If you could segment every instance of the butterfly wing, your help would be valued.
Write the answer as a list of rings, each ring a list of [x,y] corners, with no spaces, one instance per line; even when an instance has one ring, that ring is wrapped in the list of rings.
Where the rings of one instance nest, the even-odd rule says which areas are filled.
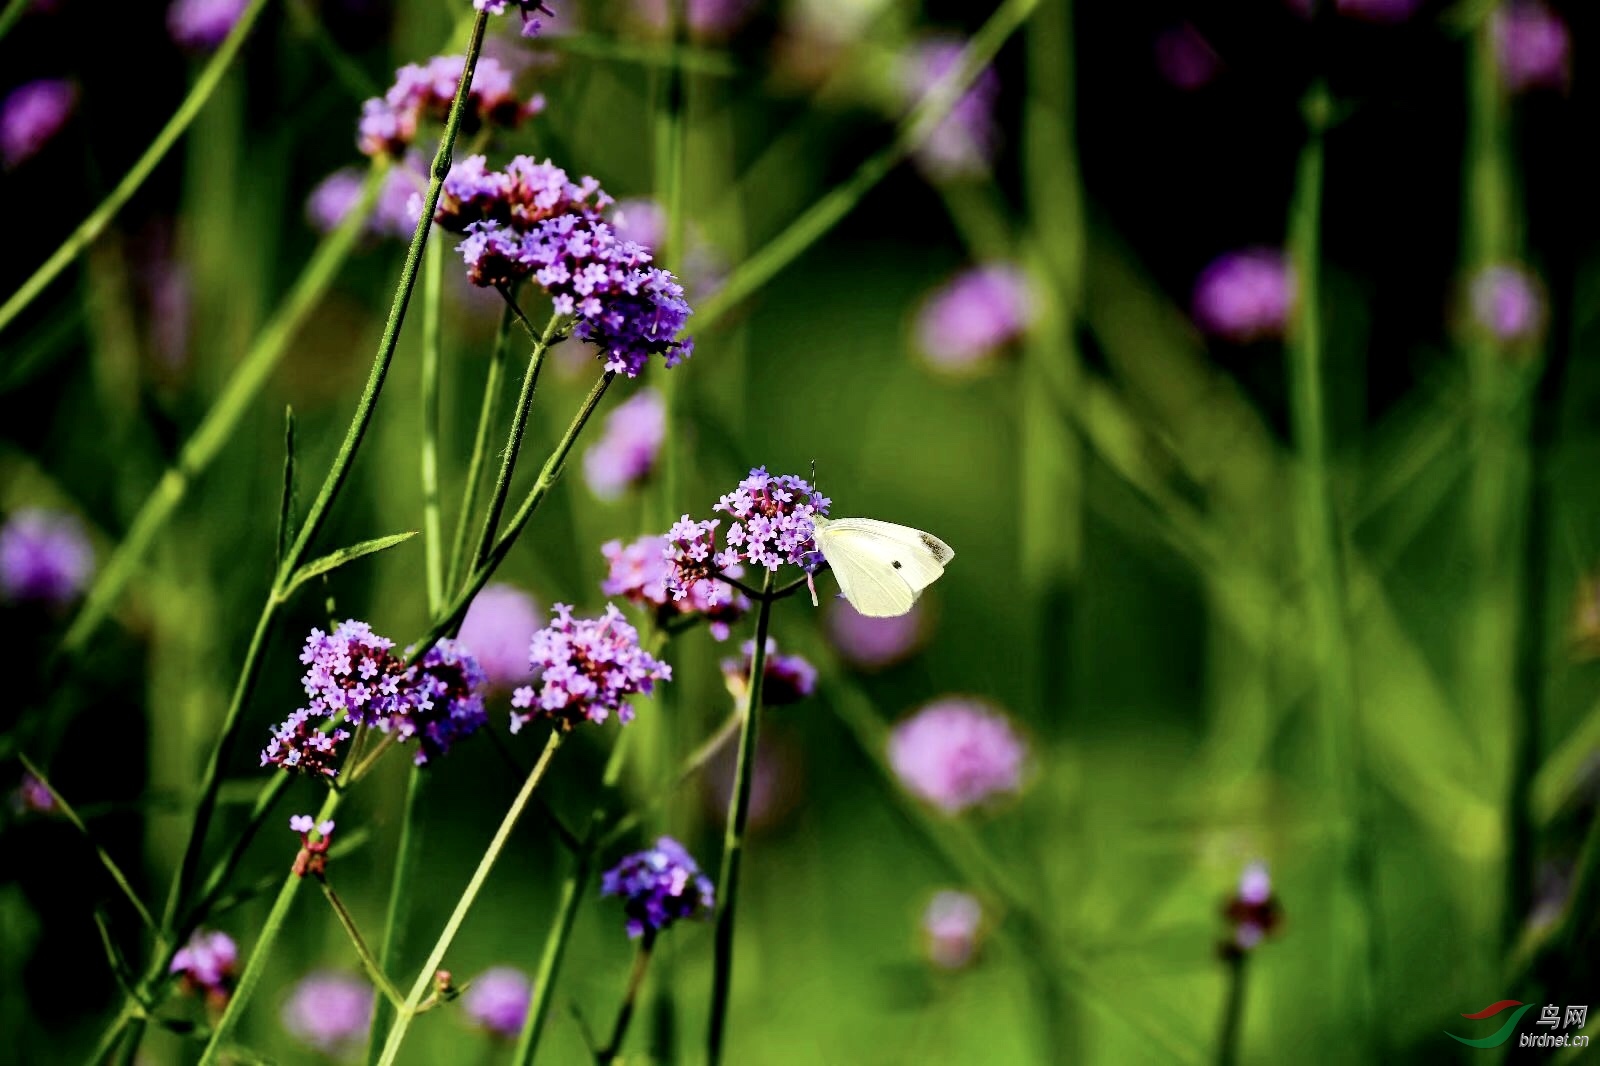
[[[816,543],[835,573],[846,599],[862,614],[871,617],[889,617],[908,613],[922,590],[943,574],[943,566],[955,553],[939,539],[920,530],[870,519],[840,519],[823,522],[817,528]]]

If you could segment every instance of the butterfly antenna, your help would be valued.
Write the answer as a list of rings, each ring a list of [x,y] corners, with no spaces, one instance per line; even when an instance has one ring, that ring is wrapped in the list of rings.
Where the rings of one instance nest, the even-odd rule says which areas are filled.
[[[816,460],[812,459],[810,462],[811,480],[813,487],[817,487],[817,467]]]

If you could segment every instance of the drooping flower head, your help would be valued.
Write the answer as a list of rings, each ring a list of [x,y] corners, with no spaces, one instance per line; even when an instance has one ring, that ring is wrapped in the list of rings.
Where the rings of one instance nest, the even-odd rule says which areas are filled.
[[[542,21],[538,16],[554,17],[555,13],[544,0],[473,0],[473,8],[494,15],[504,14],[508,8],[515,6],[520,10],[522,21],[521,36],[526,37],[537,37],[542,28]]]
[[[1156,67],[1164,79],[1175,88],[1187,92],[1199,90],[1209,84],[1221,73],[1223,66],[1222,60],[1206,39],[1192,24],[1186,22],[1171,26],[1159,33],[1154,40],[1153,48]]]
[[[897,663],[914,654],[923,641],[925,630],[925,621],[920,600],[904,615],[885,617],[870,617],[861,614],[843,598],[830,602],[825,617],[825,632],[832,646],[847,663],[861,670],[878,670]]]
[[[1499,264],[1482,269],[1471,281],[1469,295],[1471,315],[1475,326],[1486,333],[1498,343],[1512,345],[1536,340],[1542,333],[1545,322],[1545,302],[1542,288],[1534,275],[1520,266],[1509,264]]]
[[[769,637],[763,666],[762,705],[766,707],[784,706],[798,702],[814,694],[817,677],[817,669],[802,656],[778,654],[776,640]],[[743,702],[747,693],[755,643],[752,639],[741,646],[741,658],[724,660],[721,666],[727,688],[736,701]]]
[[[958,372],[985,362],[1019,341],[1037,317],[1037,304],[1025,273],[1016,264],[996,263],[967,269],[934,291],[924,302],[916,320],[917,347],[934,369]]]
[[[183,48],[194,51],[210,51],[216,49],[228,35],[249,5],[249,0],[173,0],[167,11],[167,27],[172,40]]]
[[[472,650],[491,687],[506,689],[525,682],[533,676],[528,661],[528,648],[534,633],[540,628],[543,613],[531,595],[509,584],[495,583],[487,586],[473,599],[461,626],[459,637],[461,643]]]
[[[42,79],[26,83],[11,91],[0,105],[0,163],[7,169],[14,168],[39,152],[66,124],[71,115],[77,99],[77,90],[71,81],[56,79]]]
[[[302,1045],[327,1055],[336,1055],[350,1050],[366,1038],[373,1009],[374,991],[369,983],[353,975],[335,971],[317,971],[309,974],[296,983],[280,1012],[280,1020],[286,1031]]]
[[[672,569],[667,559],[668,537],[647,535],[625,545],[619,540],[609,541],[600,548],[609,566],[607,577],[601,583],[601,591],[608,596],[619,596],[653,611],[658,625],[666,626],[681,617],[696,616],[704,619],[713,638],[719,641],[728,639],[731,625],[748,613],[750,605],[747,598],[723,582],[710,580],[697,582],[683,597],[675,597],[669,592],[668,584]],[[740,568],[729,573],[736,578],[743,574]]]
[[[584,455],[584,470],[587,483],[596,496],[604,500],[616,499],[627,489],[642,484],[654,469],[657,456],[666,436],[666,408],[660,392],[644,387],[612,411],[606,420],[599,440]]]
[[[177,976],[184,991],[191,994],[204,994],[211,1002],[219,1004],[225,1002],[230,994],[236,972],[238,959],[236,943],[222,931],[200,929],[193,934],[187,944],[176,952],[169,967],[169,973]]]
[[[980,945],[984,922],[984,914],[981,902],[969,893],[953,890],[941,890],[930,899],[921,919],[924,949],[930,962],[941,969],[952,970],[964,968],[974,960]]]
[[[815,545],[813,516],[827,516],[831,502],[808,482],[795,475],[769,475],[763,466],[753,469],[734,491],[721,497],[713,509],[730,517],[720,550],[717,545],[717,534],[721,519],[694,521],[686,514],[669,530],[666,557],[671,569],[667,586],[674,597],[688,596],[700,582],[713,585],[708,595],[717,595],[716,574],[729,572],[731,567],[744,564],[774,572],[787,563],[813,573],[823,561]]]
[[[1000,91],[999,77],[992,68],[986,67],[939,124],[916,149],[916,160],[923,171],[936,181],[986,175],[1000,136],[994,112]],[[944,78],[956,72],[965,44],[956,38],[938,37],[919,43],[902,62],[901,89],[909,105],[914,105],[930,93]]]
[[[1242,873],[1236,890],[1224,906],[1224,914],[1231,927],[1231,937],[1222,947],[1224,954],[1233,955],[1251,950],[1276,929],[1281,919],[1280,909],[1272,891],[1270,875],[1265,863],[1257,861],[1247,865]]]
[[[464,69],[464,56],[438,56],[423,64],[409,64],[396,71],[396,80],[383,97],[374,97],[364,102],[358,128],[358,146],[365,155],[401,156],[417,137],[423,120],[443,121],[447,116]],[[486,127],[514,128],[544,109],[542,96],[525,102],[516,97],[511,73],[491,57],[480,57],[475,67],[460,130],[466,136]]]
[[[80,522],[69,514],[37,508],[24,508],[13,513],[0,530],[0,597],[13,602],[35,602],[58,606],[67,604],[78,596],[93,571],[93,553]]]
[[[601,895],[622,898],[629,936],[655,935],[679,920],[707,917],[714,909],[714,889],[687,851],[674,839],[663,836],[649,849],[626,856],[602,877]]]
[[[888,741],[889,762],[901,784],[913,793],[947,813],[954,814],[1021,788],[1028,749],[1006,716],[982,701],[952,696],[929,704],[895,726]]]
[[[1494,9],[1492,27],[1501,78],[1506,88],[1514,93],[1536,89],[1566,89],[1571,77],[1571,42],[1569,30],[1559,15],[1540,0],[1513,0]]]
[[[650,655],[640,646],[637,632],[612,603],[598,619],[576,619],[569,605],[555,604],[551,623],[533,636],[529,661],[539,676],[535,685],[521,687],[513,693],[511,730],[515,734],[526,722],[539,718],[549,719],[564,731],[585,720],[600,724],[613,714],[624,725],[635,717],[628,696],[652,693],[656,682],[671,680],[671,667]]]
[[[531,996],[531,984],[527,975],[517,968],[509,966],[497,966],[489,969],[473,978],[463,996],[463,1005],[468,1015],[477,1026],[498,1037],[513,1039],[519,1035],[524,1023]]]
[[[1205,332],[1239,343],[1282,336],[1287,328],[1295,300],[1296,286],[1290,265],[1280,251],[1264,248],[1253,248],[1224,254],[1207,266],[1197,278],[1193,295],[1193,313],[1196,321]]]

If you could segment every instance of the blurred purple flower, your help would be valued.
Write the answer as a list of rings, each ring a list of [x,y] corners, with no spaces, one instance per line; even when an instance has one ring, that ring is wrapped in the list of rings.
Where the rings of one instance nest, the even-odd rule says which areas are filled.
[[[322,233],[330,232],[340,224],[359,203],[364,182],[363,172],[359,167],[346,166],[332,172],[314,187],[306,202],[306,217],[313,228]]]
[[[285,1030],[300,1043],[324,1054],[330,1055],[349,1050],[367,1037],[374,1001],[374,990],[368,982],[352,975],[330,971],[317,971],[307,975],[297,982],[281,1010],[280,1019]]]
[[[752,832],[774,826],[793,810],[802,795],[802,768],[794,745],[778,741],[779,732],[764,725],[758,738],[751,779],[747,829]],[[732,798],[737,765],[738,745],[729,743],[721,746],[706,762],[702,777],[702,792],[708,810],[717,825],[725,823]]]
[[[64,126],[72,114],[77,98],[77,88],[69,81],[61,79],[41,79],[23,84],[10,92],[0,104],[0,163],[7,169],[16,167],[40,151]]]
[[[1256,861],[1247,865],[1241,875],[1236,891],[1227,902],[1223,912],[1232,929],[1231,937],[1221,945],[1224,955],[1235,956],[1253,949],[1278,926],[1281,916],[1277,901],[1273,895],[1269,870],[1264,862]]]
[[[929,959],[934,965],[947,970],[961,969],[972,962],[976,954],[983,926],[983,909],[979,900],[966,892],[943,890],[935,894],[929,902],[922,919],[925,948]]]
[[[1019,340],[1035,319],[1037,309],[1027,276],[1018,265],[1006,263],[996,263],[967,269],[936,289],[925,301],[916,321],[917,345],[933,368],[949,371],[962,371],[988,360]]]
[[[57,809],[54,797],[42,781],[32,773],[24,772],[18,785],[10,797],[13,810],[20,814],[27,813],[44,815],[53,814]]]
[[[662,836],[654,847],[625,857],[602,877],[601,896],[618,896],[622,898],[629,936],[636,938],[647,933],[653,936],[679,920],[708,916],[714,907],[714,889],[687,851],[673,838]]]
[[[1296,286],[1291,268],[1282,253],[1268,248],[1253,248],[1228,253],[1216,259],[1203,270],[1196,281],[1193,297],[1193,314],[1200,327],[1208,333],[1241,343],[1272,337],[1281,337],[1287,328],[1296,295]]]
[[[427,185],[425,164],[418,153],[409,152],[393,165],[384,177],[371,215],[365,225],[365,231],[373,236],[406,239],[413,235],[420,210],[420,195]],[[324,233],[332,231],[359,205],[366,174],[359,167],[345,167],[331,173],[313,189],[306,203],[306,217],[315,230]]]
[[[61,606],[77,598],[94,570],[93,553],[80,522],[72,515],[39,508],[24,508],[13,513],[0,530],[0,596],[9,601],[29,601]]]
[[[657,455],[666,435],[666,413],[664,401],[656,389],[642,388],[607,417],[600,439],[584,455],[584,472],[591,491],[601,500],[614,500],[628,489],[642,484],[653,470]]]
[[[851,665],[864,670],[877,670],[894,664],[912,655],[921,644],[924,632],[923,612],[920,602],[905,614],[891,617],[870,617],[862,615],[842,597],[831,601],[825,616],[826,633],[830,642],[842,658]]]
[[[820,555],[815,548],[813,515],[826,516],[831,502],[805,480],[793,475],[769,475],[763,466],[753,469],[732,493],[722,496],[713,508],[731,516],[722,551],[716,550],[716,533],[720,520],[693,521],[685,514],[668,533],[669,590],[676,599],[693,595],[697,584],[710,583],[709,598],[721,595],[714,575],[744,563],[776,572],[785,563],[813,572],[820,564]]]
[[[1222,60],[1198,30],[1191,23],[1181,23],[1169,27],[1157,35],[1153,43],[1154,56],[1157,69],[1163,78],[1175,88],[1188,92],[1196,91],[1211,83],[1223,70]]]
[[[575,619],[569,605],[555,604],[551,623],[533,636],[529,660],[540,677],[536,685],[520,687],[513,693],[511,731],[518,732],[523,724],[539,717],[550,720],[565,731],[582,721],[603,722],[614,713],[621,724],[631,721],[635,714],[626,699],[631,695],[652,693],[656,682],[671,680],[671,667],[654,658],[640,646],[637,632],[614,605],[608,604],[601,618]]]
[[[659,624],[680,616],[701,615],[707,621],[710,633],[718,641],[726,640],[732,625],[749,610],[749,600],[722,582],[698,581],[683,598],[675,598],[668,592],[667,583],[671,570],[667,557],[668,537],[646,535],[624,546],[620,540],[609,541],[600,548],[608,564],[608,574],[601,584],[601,591],[608,596],[619,596],[653,610]],[[730,576],[739,577],[742,569]]]
[[[802,701],[814,693],[817,677],[817,669],[802,656],[777,654],[777,642],[769,636],[763,673],[762,702],[763,707],[783,706]],[[742,704],[746,695],[755,643],[752,639],[741,645],[741,658],[723,660],[721,667],[727,688],[736,701]]]
[[[522,1029],[531,997],[531,985],[527,975],[515,967],[499,966],[489,969],[473,978],[463,996],[463,1005],[468,1015],[476,1025],[499,1037],[516,1038]]]
[[[199,929],[195,931],[185,946],[174,953],[168,972],[177,976],[186,992],[203,994],[214,1003],[225,1002],[230,993],[237,966],[237,946],[230,936],[220,931]]]
[[[497,688],[508,688],[525,682],[533,676],[528,661],[528,649],[533,635],[541,626],[542,612],[531,595],[509,584],[495,583],[487,586],[474,598],[461,626],[459,637],[461,643],[472,650],[487,678],[488,684]]]
[[[1519,266],[1508,264],[1500,264],[1483,269],[1472,280],[1470,286],[1470,306],[1474,323],[1500,343],[1511,344],[1532,340],[1539,336],[1544,326],[1545,310],[1542,288],[1534,275]]]
[[[520,9],[523,24],[520,34],[525,37],[537,37],[542,27],[542,22],[537,16],[542,15],[554,18],[555,12],[542,0],[473,0],[473,8],[496,15],[502,14],[513,4]]]
[[[947,813],[957,813],[1002,794],[1019,791],[1027,752],[1025,744],[1005,715],[982,701],[951,696],[929,704],[895,726],[889,738],[888,753],[890,764],[903,787]]]
[[[396,71],[396,80],[383,96],[365,100],[358,126],[358,145],[363,154],[399,156],[415,141],[422,120],[442,121],[447,115],[464,68],[463,56],[438,56],[423,64],[409,64]],[[481,57],[476,65],[461,126],[462,135],[470,135],[486,127],[514,128],[543,109],[542,96],[525,103],[515,96],[512,74],[491,57]]]
[[[986,174],[1000,134],[994,112],[1000,89],[998,74],[986,66],[949,112],[916,149],[916,160],[923,171],[933,180],[949,180]],[[943,78],[956,70],[966,43],[958,39],[944,37],[929,39],[915,46],[903,62],[901,79],[903,96],[913,106],[930,93]]]
[[[750,13],[753,0],[685,0],[686,18],[690,36],[704,40],[718,40],[728,37],[741,26]],[[677,0],[633,0],[633,7],[636,17],[650,29],[660,32],[666,29],[672,4]]]
[[[1339,14],[1380,23],[1398,23],[1410,19],[1422,5],[1423,0],[1335,0],[1335,9]]]
[[[1556,12],[1539,0],[1512,0],[1493,11],[1492,26],[1501,77],[1506,87],[1515,93],[1540,88],[1563,89],[1567,87],[1571,74],[1571,38],[1566,24]]]
[[[181,47],[195,51],[209,51],[218,47],[228,35],[249,5],[249,0],[173,0],[167,11],[167,24],[169,35]]]

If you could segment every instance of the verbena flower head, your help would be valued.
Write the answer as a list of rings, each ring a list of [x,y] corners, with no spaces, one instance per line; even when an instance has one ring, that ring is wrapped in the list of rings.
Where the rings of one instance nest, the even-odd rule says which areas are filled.
[[[24,508],[13,513],[0,530],[0,597],[13,602],[35,602],[58,606],[67,604],[79,595],[93,572],[93,553],[81,524],[69,514],[37,508]]]
[[[1181,23],[1170,27],[1158,34],[1153,43],[1155,64],[1162,77],[1175,88],[1187,92],[1199,90],[1212,82],[1222,72],[1222,60],[1201,33],[1191,23]]]
[[[705,618],[710,634],[718,641],[727,640],[730,627],[748,612],[750,605],[746,597],[721,581],[700,581],[684,596],[676,598],[667,589],[672,569],[668,561],[669,540],[666,536],[647,535],[625,545],[619,539],[608,542],[600,548],[609,566],[607,577],[601,583],[601,591],[608,596],[619,596],[653,611],[658,624],[666,625],[678,617],[697,616]],[[737,572],[730,571],[731,576],[738,577],[743,573],[740,567]]]
[[[1196,282],[1193,297],[1193,313],[1196,321],[1205,332],[1239,343],[1282,336],[1287,328],[1295,300],[1296,286],[1290,265],[1281,252],[1265,248],[1253,248],[1228,253],[1215,260],[1202,271]]]
[[[1469,296],[1471,314],[1475,326],[1500,343],[1509,345],[1536,340],[1542,333],[1545,322],[1545,302],[1542,288],[1535,276],[1521,267],[1510,264],[1500,264],[1483,269],[1471,280]]]
[[[290,830],[301,837],[301,846],[292,868],[296,876],[303,877],[309,874],[319,878],[325,875],[328,851],[331,846],[331,837],[336,823],[330,819],[316,824],[312,815],[301,814],[290,817]]]
[[[401,156],[415,140],[423,120],[443,121],[447,115],[464,69],[464,56],[438,56],[423,64],[409,64],[397,70],[395,82],[382,97],[374,97],[364,102],[358,128],[358,146],[365,155]],[[543,109],[541,97],[525,102],[516,97],[511,73],[491,57],[481,57],[476,64],[460,129],[466,136],[486,127],[514,128]]]
[[[483,694],[488,677],[461,641],[446,638],[439,641],[428,651],[415,669],[413,706],[407,713],[394,719],[401,742],[415,738],[419,744],[413,759],[416,765],[425,765],[432,759],[446,755],[454,743],[471,735],[488,723]]]
[[[925,949],[929,961],[939,968],[951,970],[964,968],[976,958],[984,923],[984,913],[980,901],[971,894],[953,890],[942,890],[933,896],[923,913],[922,928]]]
[[[895,726],[887,744],[890,764],[903,787],[947,813],[956,813],[1020,789],[1027,756],[1027,747],[1006,716],[982,701],[952,696],[929,704]]]
[[[654,469],[657,457],[666,435],[666,408],[660,392],[644,387],[612,411],[606,419],[600,439],[584,454],[584,472],[589,487],[596,496],[605,500],[615,499],[628,489],[642,484]]]
[[[1566,88],[1571,79],[1571,42],[1569,30],[1559,15],[1545,4],[1536,0],[1513,0],[1494,9],[1492,27],[1502,82],[1512,93],[1542,88],[1560,90]]]
[[[350,974],[333,971],[316,971],[307,975],[295,984],[281,1010],[280,1019],[285,1030],[299,1043],[327,1055],[334,1055],[351,1050],[367,1037],[374,1003],[374,990],[368,982]]]
[[[935,290],[925,301],[916,321],[917,346],[933,368],[957,372],[987,361],[1020,340],[1037,316],[1037,304],[1025,273],[1016,264],[996,263],[968,269]]]
[[[55,813],[57,808],[54,796],[41,780],[30,772],[24,772],[18,785],[10,797],[13,810],[19,814],[37,814],[46,815]]]
[[[649,849],[626,856],[602,877],[601,895],[622,898],[629,936],[655,935],[679,920],[707,917],[715,906],[713,885],[680,843],[664,835]]]
[[[249,0],[173,0],[167,11],[167,27],[172,40],[183,48],[198,51],[209,51],[218,47],[228,35],[249,5]]]
[[[555,12],[542,0],[473,0],[473,8],[495,15],[503,14],[513,6],[520,10],[522,21],[521,35],[525,37],[536,37],[542,29],[542,22],[539,16],[555,17]]]
[[[176,952],[169,967],[169,973],[177,976],[185,992],[203,994],[214,1003],[225,1002],[231,991],[236,973],[238,957],[236,944],[228,935],[220,931],[199,929],[193,934],[187,944]]]
[[[925,619],[920,601],[906,614],[888,617],[870,617],[862,615],[844,599],[838,598],[830,603],[825,616],[825,632],[832,646],[847,663],[863,671],[882,669],[908,658],[921,646],[925,631]]]
[[[543,612],[530,594],[509,584],[495,583],[487,586],[473,599],[461,626],[459,637],[461,643],[472,650],[490,686],[505,689],[527,681],[533,676],[528,661],[528,648],[534,633],[540,628]]]
[[[763,672],[762,705],[766,707],[784,706],[798,702],[811,696],[815,690],[818,670],[802,656],[778,654],[776,640],[768,638]],[[746,696],[755,643],[752,639],[742,644],[742,658],[724,660],[721,666],[727,688],[736,700],[742,703]]]
[[[1000,91],[999,77],[992,69],[986,66],[949,112],[916,149],[916,160],[923,171],[937,181],[986,175],[1000,137],[994,112]],[[961,40],[941,37],[922,42],[902,61],[901,86],[909,104],[915,104],[929,94],[942,79],[956,71],[965,45]]]
[[[688,294],[704,297],[717,289],[724,279],[727,269],[725,257],[705,239],[697,228],[690,227],[685,230],[683,247],[674,251],[679,276]],[[657,254],[667,235],[667,214],[659,204],[649,199],[634,198],[617,201],[606,217],[618,238],[637,243]]]
[[[697,584],[709,583],[708,597],[718,595],[717,574],[744,563],[774,572],[787,563],[813,573],[822,562],[815,545],[813,516],[827,516],[831,502],[806,481],[795,475],[769,475],[764,467],[757,467],[733,491],[721,497],[713,509],[730,517],[721,548],[716,545],[720,520],[694,521],[686,514],[669,530],[666,556],[671,568],[667,586],[674,597],[691,596]]]
[[[1227,902],[1223,912],[1232,929],[1230,938],[1222,946],[1223,954],[1234,955],[1251,950],[1276,929],[1281,919],[1280,909],[1273,894],[1269,872],[1265,863],[1257,861],[1247,865],[1242,873],[1237,889]]]
[[[598,619],[576,619],[569,605],[555,604],[552,622],[533,636],[529,659],[539,677],[535,685],[518,688],[513,695],[511,730],[515,734],[527,721],[546,717],[564,731],[585,720],[600,724],[614,713],[620,724],[630,722],[635,715],[627,700],[631,695],[653,693],[656,682],[671,680],[671,667],[654,658],[640,646],[637,632],[612,603]]]
[[[498,1037],[513,1039],[519,1035],[524,1023],[531,996],[531,984],[525,972],[510,966],[498,966],[487,970],[472,979],[463,996],[463,1005],[470,1019],[479,1027]]]
[[[530,156],[517,155],[502,170],[489,169],[485,155],[472,155],[453,165],[444,182],[435,219],[445,229],[464,233],[472,223],[488,221],[504,224],[519,232],[552,217],[574,213],[595,218],[613,202],[594,178],[586,176],[574,181],[564,169],[547,160],[541,162]]]
[[[39,152],[65,126],[73,111],[77,96],[76,88],[71,82],[59,79],[42,79],[26,83],[11,91],[0,105],[0,163],[7,169],[16,167]]]

